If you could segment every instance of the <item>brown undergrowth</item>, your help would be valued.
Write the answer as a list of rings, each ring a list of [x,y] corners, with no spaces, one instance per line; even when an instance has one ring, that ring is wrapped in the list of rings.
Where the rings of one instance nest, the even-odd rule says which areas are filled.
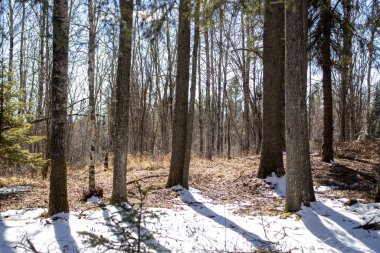
[[[242,214],[258,215],[262,214],[271,215],[277,215],[283,211],[284,199],[273,194],[272,186],[257,178],[256,177],[260,157],[255,155],[244,157],[236,157],[229,160],[222,157],[216,157],[212,162],[198,157],[193,157],[190,168],[190,186],[200,190],[203,195],[212,199],[214,203],[223,204],[241,203],[241,208],[237,211]],[[376,142],[371,141],[349,143],[341,143],[336,145],[336,163],[332,164],[322,163],[319,154],[311,154],[314,185],[317,187],[323,185],[333,185],[339,188],[317,193],[330,198],[357,198],[363,201],[372,201],[373,192],[376,179],[373,167],[378,163]],[[146,205],[152,207],[178,208],[180,201],[175,192],[165,188],[168,171],[170,156],[155,157],[144,155],[142,156],[129,156],[128,161],[128,169],[127,174],[128,190],[131,194],[135,189],[135,182],[139,183],[145,188],[150,187],[150,193],[146,200]],[[0,211],[12,209],[39,207],[47,207],[48,201],[48,182],[28,176],[21,177],[0,177],[0,186],[19,185],[32,185],[32,191],[5,195],[0,195]],[[83,192],[88,186],[87,168],[79,168],[75,166],[70,166],[68,176],[68,189],[69,201],[71,210],[85,210],[94,207],[81,201]],[[108,204],[112,189],[112,170],[104,171],[103,167],[100,162],[96,168],[96,184],[103,189],[103,203]],[[128,200],[134,203],[133,197]]]

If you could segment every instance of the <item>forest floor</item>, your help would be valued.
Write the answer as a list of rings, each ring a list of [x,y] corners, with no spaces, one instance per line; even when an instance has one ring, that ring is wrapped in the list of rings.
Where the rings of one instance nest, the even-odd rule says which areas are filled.
[[[130,202],[139,203],[134,196],[136,192],[136,181],[149,192],[143,204],[150,209],[166,212],[160,219],[160,228],[151,228],[154,234],[165,232],[166,236],[160,237],[162,249],[157,251],[190,252],[252,252],[258,249],[285,251],[290,250],[304,252],[330,251],[335,252],[380,252],[380,232],[353,228],[369,222],[380,222],[380,204],[372,204],[376,179],[375,167],[378,163],[377,143],[369,141],[357,141],[352,143],[342,143],[335,146],[336,160],[331,163],[322,163],[318,152],[313,152],[311,156],[314,185],[317,196],[317,202],[295,214],[284,214],[285,178],[270,177],[264,180],[258,179],[256,175],[259,164],[259,156],[234,157],[233,159],[215,158],[212,162],[197,157],[192,160],[190,168],[190,191],[178,188],[166,189],[165,185],[168,174],[169,160],[168,156],[154,158],[147,156],[129,157],[127,175]],[[48,182],[31,176],[17,177],[0,177],[0,212],[0,234],[7,231],[3,228],[18,220],[44,219],[48,202]],[[99,223],[104,209],[111,210],[108,205],[112,187],[112,170],[105,170],[101,164],[96,173],[97,185],[103,189],[104,195],[100,204],[82,202],[83,191],[87,188],[87,168],[69,167],[68,179],[69,203],[72,212],[70,222],[74,231],[87,230],[92,223],[85,224],[77,229],[76,224],[82,216]],[[25,236],[13,241],[21,253],[20,241],[29,246]],[[1,249],[2,245],[12,244],[0,236],[0,252],[9,252]],[[309,234],[310,246],[302,244],[304,234]],[[50,246],[40,244],[40,252],[45,252]],[[55,251],[50,248],[49,252],[62,252],[62,245],[58,241],[59,250]],[[71,251],[68,245],[67,252],[73,252],[80,248],[79,243]],[[36,242],[38,236],[36,234],[32,242]],[[45,222],[40,229],[44,230]],[[23,212],[13,211],[23,209]]]

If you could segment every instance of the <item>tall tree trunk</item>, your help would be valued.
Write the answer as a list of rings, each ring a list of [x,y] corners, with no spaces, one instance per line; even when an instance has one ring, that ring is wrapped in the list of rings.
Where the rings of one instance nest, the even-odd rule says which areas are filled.
[[[343,50],[341,73],[341,107],[340,128],[339,141],[346,141],[347,137],[346,135],[347,129],[346,127],[347,123],[347,87],[350,87],[352,79],[351,77],[352,45],[352,38],[351,15],[351,0],[343,0],[342,2],[344,15],[343,20]]]
[[[194,40],[192,54],[192,68],[191,79],[190,96],[190,100],[187,127],[187,135],[185,155],[184,161],[184,165],[182,179],[182,186],[187,189],[189,188],[188,184],[189,172],[189,168],[191,157],[191,153],[193,134],[194,110],[196,91],[197,68],[198,54],[199,41],[200,33],[199,23],[200,19],[199,15],[200,13],[200,0],[196,0],[195,4],[194,21]]]
[[[20,59],[19,74],[21,95],[19,101],[23,103],[24,105],[22,106],[25,106],[26,98],[26,79],[24,61],[25,55],[24,51],[25,51],[24,45],[25,39],[25,14],[26,10],[25,6],[26,4],[26,0],[22,0],[22,14],[21,21],[20,50]],[[18,112],[20,113],[24,113],[25,109],[24,107]]]
[[[367,80],[367,99],[366,126],[366,133],[371,136],[371,122],[370,117],[371,119],[371,76],[372,66],[374,59],[374,45],[375,33],[378,26],[376,16],[377,0],[373,0],[371,13],[371,34],[369,43],[368,48],[368,59]]]
[[[285,36],[284,29],[285,10],[284,3],[276,0],[265,0],[264,25],[264,46],[263,63],[264,67],[263,94],[263,138],[258,176],[260,178],[264,178],[270,175],[274,172],[278,175],[285,175],[283,160],[282,149],[284,145],[283,141],[284,117],[285,98],[284,81]]]
[[[227,159],[231,159],[231,118],[232,114],[231,105],[227,89],[228,76],[228,62],[229,58],[228,57],[231,41],[228,37],[227,40],[227,45],[225,51],[224,49],[224,54],[223,75],[223,103],[225,108],[226,114],[226,132],[227,152]],[[230,25],[227,30],[227,34],[231,34],[230,33],[232,26]]]
[[[223,149],[223,144],[222,127],[223,123],[222,104],[222,67],[223,55],[222,32],[224,28],[223,23],[224,13],[223,15],[223,10],[220,6],[219,11],[219,35],[218,48],[219,52],[218,63],[217,89],[217,101],[216,106],[217,118],[216,116],[217,126],[216,128],[217,132],[217,143],[216,141],[217,151],[219,155],[222,151]]]
[[[1,41],[0,39],[1,56],[0,54],[1,60],[1,66],[0,64],[1,72],[1,76],[0,96],[0,146],[2,143],[2,130],[3,126],[4,106],[4,82],[5,73],[4,58],[5,54],[4,53],[4,48],[3,44],[5,39],[5,35],[6,34],[2,33],[0,35]],[[2,15],[2,20],[1,20],[3,24],[5,23],[4,20],[4,15]]]
[[[164,152],[164,154],[168,154],[170,152],[170,148],[169,125],[169,104],[168,89],[170,89],[171,76],[170,78],[168,73],[166,79],[166,80],[164,88],[164,92],[162,106],[161,130],[162,148]],[[168,46],[168,55],[170,52],[170,46]],[[171,65],[171,62],[168,62],[169,65]],[[170,42],[170,39],[167,40]]]
[[[212,126],[211,100],[211,70],[210,55],[209,50],[210,52],[209,39],[209,32],[207,27],[205,27],[204,32],[205,45],[206,57],[206,89],[205,106],[205,110],[204,119],[206,126],[206,157],[208,160],[212,160]]]
[[[67,0],[54,0],[53,19],[53,63],[52,86],[52,117],[51,153],[51,166],[50,183],[49,206],[48,215],[50,216],[60,212],[68,212],[69,208],[67,196],[67,171],[65,146],[66,142],[67,110],[68,66],[68,11]]]
[[[108,135],[109,141],[109,146],[108,150],[113,152],[113,142],[115,134],[116,104],[116,80],[117,74],[115,74],[115,67],[117,66],[116,61],[117,61],[117,57],[116,40],[117,40],[116,36],[113,36],[112,41],[112,51],[111,72],[110,77],[111,93],[109,105],[109,137]],[[116,29],[116,25],[112,25],[112,32],[115,33],[117,28]]]
[[[201,72],[201,65],[200,63],[201,57],[198,57],[198,115],[199,135],[199,151],[201,156],[203,156],[204,148],[204,141],[203,143],[204,137],[203,131],[204,127],[203,121],[204,117],[204,114],[202,102],[202,91]],[[199,39],[201,42],[201,37]],[[202,52],[199,52],[199,56],[200,54]],[[198,50],[201,51],[201,49]]]
[[[247,154],[250,149],[250,112],[249,107],[250,101],[249,78],[250,60],[250,56],[249,51],[244,51],[248,46],[248,41],[250,40],[249,35],[249,29],[246,29],[247,25],[244,24],[244,16],[242,11],[241,19],[242,21],[242,38],[243,52],[242,57],[243,65],[242,63],[243,95],[243,101],[244,105],[243,116],[243,137],[242,153]]]
[[[353,81],[349,87],[350,98],[349,99],[349,116],[350,116],[349,120],[350,124],[349,133],[350,141],[354,141],[355,140],[356,130],[356,108],[355,93],[355,89]],[[360,81],[356,82],[359,84]]]
[[[42,13],[40,17],[41,26],[40,27],[40,38],[39,59],[39,66],[38,85],[38,89],[37,110],[37,114],[39,118],[42,117],[43,111],[43,97],[44,93],[45,71],[45,55],[44,51],[45,45],[44,39],[45,41],[45,24],[46,20],[47,10],[44,5],[48,4],[47,0],[43,0],[42,3],[41,9]]]
[[[173,71],[172,56],[171,44],[170,31],[169,19],[168,18],[166,25],[166,36],[167,40],[166,45],[167,43],[168,62],[168,73],[167,73],[169,81],[169,97],[168,102],[169,102],[170,122],[172,125],[173,121],[173,104],[174,98],[173,100],[174,94],[174,84],[172,76]]]
[[[8,4],[9,10],[9,60],[8,65],[9,63],[8,70],[8,80],[10,83],[13,79],[13,63],[14,43],[14,11],[13,0],[9,0]]]
[[[320,24],[322,28],[322,38],[321,53],[322,57],[321,61],[323,74],[323,99],[324,103],[323,126],[324,126],[323,131],[322,159],[322,161],[330,163],[329,162],[333,161],[333,118],[332,95],[331,66],[331,33],[332,17],[330,4],[330,0],[323,0],[321,8],[321,17]]]
[[[120,0],[120,23],[119,46],[119,52],[116,87],[116,111],[115,128],[114,151],[113,189],[111,199],[113,203],[118,203],[126,200],[127,196],[126,183],[127,154],[128,150],[129,114],[130,92],[131,61],[132,55],[131,56],[133,28],[133,0]]]
[[[285,209],[288,211],[299,211],[302,203],[308,207],[311,201],[315,201],[315,197],[313,187],[309,151],[306,99],[307,73],[307,16],[308,6],[307,1],[299,0],[295,0],[286,8],[285,29],[285,46],[286,50],[285,63],[285,90],[286,102],[285,106],[286,114],[286,140],[287,160],[286,183],[286,204]]]
[[[45,50],[46,54],[45,61],[45,89],[46,93],[45,102],[45,118],[46,136],[45,159],[48,161],[44,165],[42,169],[42,179],[46,179],[48,174],[48,170],[50,165],[51,149],[50,144],[51,146],[51,118],[50,120],[51,111],[51,65],[49,65],[50,52],[49,49],[49,21],[48,8],[48,4],[45,4],[44,6],[46,14],[45,19],[46,19],[45,24],[45,33],[46,37],[45,42]]]
[[[174,111],[173,126],[172,151],[169,175],[167,185],[169,187],[179,184],[185,187],[188,187],[188,182],[186,182],[188,175],[184,175],[185,159],[187,137],[188,135],[188,97],[190,54],[190,16],[191,12],[190,7],[190,0],[180,0],[179,11],[177,50],[177,65],[176,94]]]
[[[96,141],[95,133],[96,129],[95,102],[95,87],[94,81],[95,75],[94,71],[95,63],[95,22],[94,18],[96,7],[93,3],[93,0],[88,0],[88,9],[89,31],[88,59],[88,76],[89,98],[89,108],[90,130],[90,148],[89,153],[90,157],[89,176],[89,196],[94,194],[96,190],[95,181],[95,155],[96,149],[95,145]]]
[[[378,141],[378,150],[379,162],[376,168],[375,168],[377,171],[377,182],[375,188],[375,192],[374,201],[376,202],[380,202],[380,141]]]

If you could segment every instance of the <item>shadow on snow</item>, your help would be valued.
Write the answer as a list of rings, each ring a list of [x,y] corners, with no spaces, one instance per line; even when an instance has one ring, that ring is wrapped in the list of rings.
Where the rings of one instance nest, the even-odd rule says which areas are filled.
[[[202,203],[197,201],[194,197],[191,192],[187,190],[182,189],[180,190],[175,190],[178,194],[183,203],[184,203],[198,213],[208,218],[222,226],[235,232],[252,244],[256,249],[270,250],[274,250],[274,243],[266,240],[261,239],[259,236],[239,226],[239,225],[223,216],[216,213]]]

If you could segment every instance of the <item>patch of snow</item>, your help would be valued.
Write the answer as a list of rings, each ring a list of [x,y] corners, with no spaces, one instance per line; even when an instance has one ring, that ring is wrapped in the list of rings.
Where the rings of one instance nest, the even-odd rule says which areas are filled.
[[[0,190],[0,195],[6,195],[15,193],[20,192],[30,191],[33,188],[30,186],[9,186],[5,187],[1,187]]]
[[[88,204],[98,204],[102,202],[102,199],[96,196],[91,196],[93,197],[88,198],[86,202]]]
[[[320,186],[316,188],[315,189],[316,192],[322,192],[330,190],[334,190],[339,188],[339,186],[331,185],[329,186]]]
[[[252,252],[260,248],[275,249],[281,252],[287,251],[298,252],[363,252],[372,253],[380,251],[380,231],[368,231],[355,228],[371,220],[380,222],[380,204],[368,204],[358,203],[352,206],[344,206],[345,199],[330,200],[321,198],[309,207],[303,206],[301,211],[291,215],[286,220],[276,216],[239,216],[233,213],[240,207],[249,203],[225,205],[215,204],[208,198],[203,196],[199,190],[192,188],[188,190],[179,187],[175,187],[178,197],[182,202],[179,209],[148,208],[159,216],[158,220],[147,217],[142,229],[146,232],[150,231],[154,236],[153,244],[157,245],[157,252]],[[120,208],[113,206],[108,206],[100,210],[90,210],[82,212],[61,213],[47,219],[40,217],[47,210],[39,209],[10,210],[0,214],[0,253],[27,252],[21,244],[27,245],[25,239],[29,239],[39,252],[65,252],[69,253],[80,252],[90,253],[102,251],[96,248],[92,249],[83,243],[83,237],[77,232],[86,231],[116,240],[115,236],[107,225],[110,221],[108,217],[115,216]],[[285,179],[271,176],[268,181],[284,192]]]
[[[272,175],[264,179],[264,181],[273,185],[274,187],[274,191],[276,192],[272,193],[277,196],[285,197],[286,195],[286,177],[284,176],[279,177],[274,173],[272,173]]]
[[[174,185],[176,186],[172,186],[170,189],[174,191],[180,191],[184,189],[181,185]]]
[[[330,160],[329,164],[328,162],[327,164],[329,167],[337,165],[339,165],[339,163],[333,160]]]

